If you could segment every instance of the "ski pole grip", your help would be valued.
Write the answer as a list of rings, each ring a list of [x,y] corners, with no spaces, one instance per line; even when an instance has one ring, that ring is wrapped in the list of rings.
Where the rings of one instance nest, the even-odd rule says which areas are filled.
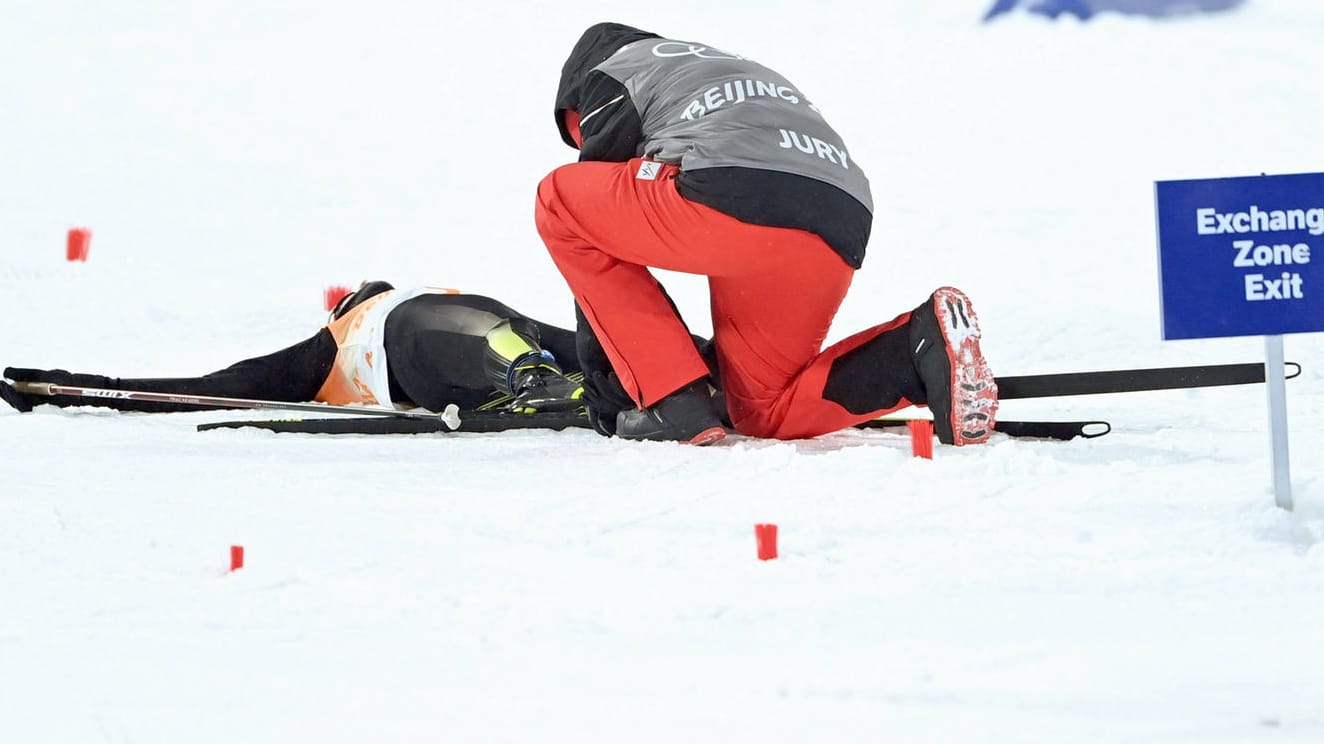
[[[56,394],[53,391],[54,384],[45,382],[19,381],[11,384],[20,393],[43,396],[52,396]]]

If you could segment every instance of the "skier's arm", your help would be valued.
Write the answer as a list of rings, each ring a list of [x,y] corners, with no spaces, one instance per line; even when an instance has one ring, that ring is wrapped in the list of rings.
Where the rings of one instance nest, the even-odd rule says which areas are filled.
[[[640,155],[638,148],[643,139],[642,122],[624,85],[604,73],[594,72],[588,77],[579,114],[579,128],[582,139],[580,161],[624,162]]]
[[[274,353],[241,361],[223,369],[200,377],[182,378],[113,378],[104,375],[73,373],[60,369],[53,370],[7,367],[3,377],[16,382],[41,382],[82,387],[218,397],[244,398],[293,402],[311,401],[326,378],[335,360],[337,346],[329,330],[323,328],[315,336]],[[98,406],[138,412],[173,412],[205,410],[200,406],[129,400],[58,395],[47,397],[32,396],[12,391],[20,399],[12,400],[9,392],[0,389],[0,397],[21,411],[25,404],[49,403],[58,406]]]

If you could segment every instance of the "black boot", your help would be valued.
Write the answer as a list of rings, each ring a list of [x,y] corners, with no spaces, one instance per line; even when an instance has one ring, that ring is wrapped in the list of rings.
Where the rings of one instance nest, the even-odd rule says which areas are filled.
[[[725,437],[725,430],[712,402],[706,380],[700,379],[672,393],[648,408],[621,411],[616,418],[616,435],[625,439],[661,441],[676,441],[698,445],[710,444]]]
[[[566,376],[546,351],[524,355],[511,364],[509,375],[509,386],[515,398],[506,406],[509,410],[520,413],[570,412],[583,407],[584,386]]]
[[[935,433],[941,443],[959,445],[985,443],[993,432],[998,405],[996,381],[980,349],[981,332],[969,298],[957,289],[944,287],[934,292],[930,299],[912,313],[910,321],[910,345],[913,365],[924,388],[926,401],[933,417]]]

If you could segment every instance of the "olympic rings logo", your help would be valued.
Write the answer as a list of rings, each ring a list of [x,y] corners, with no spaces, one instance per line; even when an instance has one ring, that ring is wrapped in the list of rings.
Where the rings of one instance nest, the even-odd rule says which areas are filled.
[[[704,46],[685,42],[667,41],[655,45],[652,50],[654,56],[666,58],[693,56],[703,59],[718,60],[741,60],[745,58]]]

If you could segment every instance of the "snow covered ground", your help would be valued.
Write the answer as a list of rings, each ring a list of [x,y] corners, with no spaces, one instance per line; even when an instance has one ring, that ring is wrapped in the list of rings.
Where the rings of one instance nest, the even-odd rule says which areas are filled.
[[[1070,444],[996,440],[915,461],[901,434],[851,432],[803,442],[758,442],[702,449],[606,440],[587,432],[348,438],[194,431],[194,425],[244,412],[142,416],[84,409],[0,414],[0,742],[1021,742],[1319,742],[1324,737],[1324,345],[1318,334],[1286,337],[1286,355],[1306,368],[1288,387],[1295,512],[1273,507],[1265,392],[1261,386],[1004,403],[1003,416],[1109,418],[1114,434]],[[1319,84],[1324,8],[1312,0],[1253,0],[1229,15],[1160,22],[1106,14],[1087,24],[1014,14],[980,26],[989,0],[672,3],[381,3],[10,0],[0,34],[0,363],[127,375],[197,374],[303,339],[322,323],[322,288],[369,279],[437,283],[494,295],[541,319],[571,323],[570,301],[532,226],[532,190],[543,173],[572,157],[552,128],[551,104],[563,55],[585,25],[611,19],[737,51],[784,71],[825,111],[871,176],[878,210],[869,258],[834,326],[833,340],[910,308],[941,283],[965,288],[982,314],[986,353],[999,374],[1262,360],[1260,338],[1160,341],[1153,181],[1324,170]],[[700,282],[667,279],[697,331],[707,330]],[[782,558],[756,561],[753,524],[779,524]],[[89,262],[64,261],[65,230],[93,229]],[[247,567],[227,574],[229,545],[246,547]]]

